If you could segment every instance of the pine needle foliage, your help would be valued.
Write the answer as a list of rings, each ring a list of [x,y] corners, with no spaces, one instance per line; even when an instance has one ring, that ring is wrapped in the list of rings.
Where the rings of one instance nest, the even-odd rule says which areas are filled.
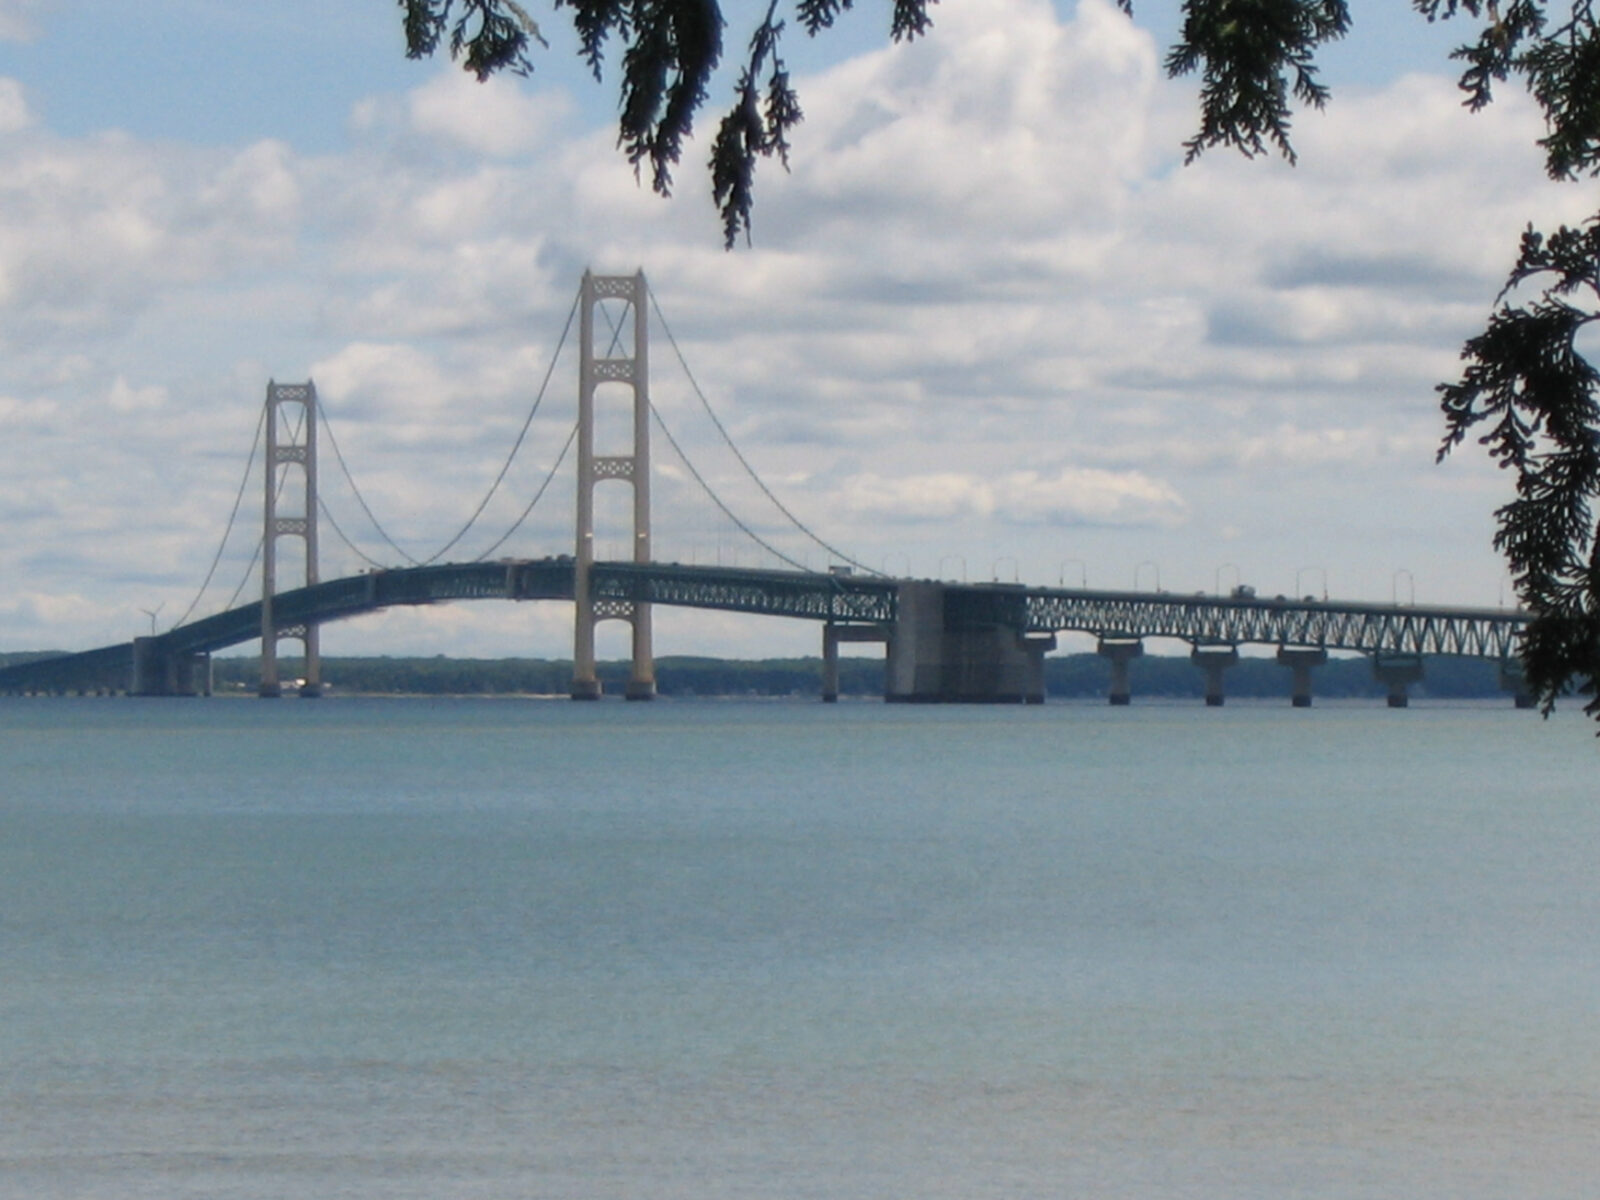
[[[1345,0],[1188,0],[1180,42],[1172,48],[1165,62],[1169,75],[1176,77],[1201,69],[1200,130],[1185,143],[1185,162],[1193,162],[1206,147],[1229,146],[1251,157],[1266,152],[1268,141],[1291,163],[1296,157],[1289,139],[1291,120],[1290,96],[1320,110],[1329,98],[1328,89],[1318,81],[1313,55],[1320,44],[1344,36],[1351,22]]]
[[[620,50],[618,145],[641,178],[648,173],[653,191],[668,196],[697,112],[707,103],[712,77],[723,62],[725,17],[716,0],[551,0],[555,9],[568,11],[579,38],[581,56],[598,81],[603,79],[607,53],[614,43]],[[719,123],[708,165],[713,199],[721,217],[726,247],[750,236],[756,168],[760,159],[775,159],[787,169],[791,132],[804,117],[780,48],[787,23],[780,15],[778,0],[770,0],[749,34],[730,103]],[[430,57],[447,41],[450,55],[481,80],[502,69],[525,75],[533,72],[532,43],[543,41],[534,20],[514,0],[401,0],[409,56]],[[927,10],[936,0],[893,0],[887,32],[892,41],[910,40],[926,32],[932,22]],[[797,0],[793,15],[809,37],[831,29],[839,15],[852,7],[851,0]]]
[[[1600,718],[1600,558],[1594,504],[1600,488],[1600,374],[1591,357],[1600,340],[1592,329],[1600,319],[1600,217],[1599,213],[1578,228],[1563,226],[1548,234],[1529,227],[1522,235],[1519,253],[1484,332],[1464,344],[1462,377],[1437,388],[1446,423],[1441,460],[1474,433],[1491,458],[1515,477],[1514,498],[1496,511],[1495,547],[1504,554],[1520,600],[1534,615],[1521,647],[1528,682],[1548,714],[1558,696],[1573,689],[1591,696],[1586,712]],[[1453,57],[1466,64],[1459,85],[1474,112],[1492,102],[1495,86],[1518,78],[1543,111],[1546,133],[1540,140],[1547,173],[1554,180],[1593,180],[1600,172],[1600,26],[1590,0],[1561,5],[1512,0],[1503,10],[1492,0],[1416,0],[1416,8],[1431,21],[1463,14],[1483,22],[1478,39],[1455,50]]]
[[[1487,430],[1477,438],[1494,461],[1515,475],[1515,498],[1497,510],[1496,548],[1505,555],[1521,600],[1536,615],[1523,641],[1522,658],[1529,683],[1548,711],[1557,696],[1573,687],[1593,693],[1600,671],[1600,571],[1593,504],[1600,487],[1600,407],[1595,400],[1600,374],[1579,347],[1580,336],[1600,319],[1600,218],[1579,229],[1562,227],[1548,237],[1530,228],[1523,234],[1521,254],[1485,332],[1467,342],[1462,354],[1467,365],[1459,381],[1438,388],[1448,428],[1440,458],[1482,426]],[[1512,297],[1525,287],[1537,293],[1523,301]],[[1589,702],[1590,715],[1600,715],[1600,698]]]

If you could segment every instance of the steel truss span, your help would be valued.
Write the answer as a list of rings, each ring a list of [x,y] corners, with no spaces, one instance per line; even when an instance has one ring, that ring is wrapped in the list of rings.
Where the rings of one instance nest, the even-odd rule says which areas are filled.
[[[728,568],[674,564],[603,563],[594,566],[593,583],[597,598],[845,623],[887,623],[894,619],[896,608],[896,584],[894,580],[791,571]]]
[[[1195,644],[1309,646],[1370,653],[1436,654],[1506,659],[1516,656],[1520,637],[1530,618],[1526,613],[1500,610],[1364,604],[1351,602],[1254,598],[1185,598],[1160,594],[1037,589],[1024,591],[1028,631],[1079,631],[1126,637],[1171,637]]]
[[[951,627],[1007,627],[1022,633],[1084,632],[1114,638],[1173,638],[1199,645],[1309,646],[1374,654],[1438,654],[1512,660],[1529,616],[1518,612],[1283,599],[1182,597],[1159,593],[1108,592],[993,584],[946,584],[946,611]],[[897,617],[900,579],[663,563],[596,562],[591,569],[592,597],[619,611],[641,602],[889,629]],[[572,601],[574,594],[574,559],[563,556],[374,571],[280,593],[274,597],[273,618],[280,631],[313,626],[393,606],[489,599]],[[126,690],[137,654],[162,658],[208,654],[261,636],[261,605],[253,603],[130,643],[0,669],[0,691]]]

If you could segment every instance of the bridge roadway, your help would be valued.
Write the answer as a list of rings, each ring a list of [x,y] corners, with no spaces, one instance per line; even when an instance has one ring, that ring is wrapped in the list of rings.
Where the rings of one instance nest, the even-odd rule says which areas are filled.
[[[1200,646],[1272,645],[1362,652],[1374,655],[1459,655],[1511,661],[1528,615],[1502,610],[1368,604],[1354,602],[1027,587],[1014,584],[937,584],[870,576],[660,563],[599,562],[592,567],[591,587],[600,610],[639,602],[812,620],[890,639],[910,588],[937,597],[945,630],[1006,630],[1020,638],[1069,631],[1088,632],[1104,639],[1175,638]],[[572,600],[574,560],[564,557],[378,570],[280,593],[274,599],[275,621],[283,629],[344,619],[387,607],[485,599]],[[169,661],[203,655],[260,637],[260,603],[254,602],[144,639],[0,669],[0,692],[136,691],[136,660]]]

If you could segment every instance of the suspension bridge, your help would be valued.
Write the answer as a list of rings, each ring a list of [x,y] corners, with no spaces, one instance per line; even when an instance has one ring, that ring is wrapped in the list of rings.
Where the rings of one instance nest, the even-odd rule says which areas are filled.
[[[1207,704],[1223,704],[1225,672],[1246,645],[1270,646],[1291,673],[1290,698],[1297,707],[1311,704],[1313,671],[1333,651],[1366,654],[1397,708],[1422,676],[1425,655],[1457,655],[1494,660],[1519,706],[1528,706],[1516,652],[1528,615],[1504,610],[1259,597],[1245,587],[1214,597],[898,578],[865,567],[812,534],[761,481],[706,403],[712,421],[762,492],[836,563],[817,572],[776,549],[733,513],[684,454],[649,399],[650,296],[642,272],[632,276],[585,275],[573,310],[579,321],[578,417],[565,446],[511,532],[529,515],[576,444],[576,524],[572,551],[540,558],[487,559],[510,535],[472,562],[439,562],[483,513],[488,498],[434,558],[395,568],[364,556],[371,569],[325,582],[319,575],[320,516],[343,538],[318,495],[318,432],[324,416],[313,384],[269,384],[257,437],[265,464],[260,543],[260,598],[191,620],[195,605],[168,630],[121,644],[0,668],[0,692],[34,694],[123,692],[137,696],[209,695],[212,653],[260,639],[262,697],[282,696],[277,644],[297,639],[303,646],[303,675],[294,686],[305,697],[321,694],[320,629],[325,624],[393,607],[494,599],[566,602],[574,609],[573,699],[597,699],[595,626],[617,619],[632,627],[629,700],[655,696],[651,612],[659,605],[815,621],[821,628],[823,699],[837,699],[840,643],[881,642],[885,647],[884,698],[904,702],[1043,702],[1043,660],[1062,632],[1089,633],[1111,665],[1110,703],[1129,703],[1129,665],[1150,637],[1184,640],[1205,677]],[[688,470],[722,513],[787,567],[763,569],[656,562],[651,556],[650,437],[653,419]],[[596,559],[594,496],[597,484],[624,483],[632,490],[631,555],[621,560]],[[632,438],[626,454],[599,454],[595,444],[595,402],[602,389],[621,390],[631,397]],[[302,585],[279,589],[279,567],[296,567]],[[285,564],[278,546],[284,538],[300,545]],[[511,452],[514,457],[534,417],[531,411]]]

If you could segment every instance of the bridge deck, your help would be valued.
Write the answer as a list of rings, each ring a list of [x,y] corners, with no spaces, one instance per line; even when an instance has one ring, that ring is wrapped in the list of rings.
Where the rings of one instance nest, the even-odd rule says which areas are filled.
[[[1033,633],[1077,631],[1106,636],[1176,638],[1195,644],[1301,645],[1369,653],[1465,655],[1502,659],[1514,657],[1528,614],[1501,610],[1408,606],[1275,598],[1187,596],[998,584],[947,584],[947,619],[958,625],[1002,626]],[[776,616],[840,624],[889,626],[896,618],[899,580],[877,577],[675,564],[607,562],[593,565],[590,586],[597,603],[644,603]],[[353,617],[387,607],[483,599],[572,600],[575,563],[564,557],[443,565],[369,572],[281,593],[274,598],[274,623],[283,630]],[[134,655],[132,642],[0,669],[0,691],[122,690],[128,686]],[[205,654],[260,637],[262,607],[256,602],[181,626],[140,643],[157,655]]]

